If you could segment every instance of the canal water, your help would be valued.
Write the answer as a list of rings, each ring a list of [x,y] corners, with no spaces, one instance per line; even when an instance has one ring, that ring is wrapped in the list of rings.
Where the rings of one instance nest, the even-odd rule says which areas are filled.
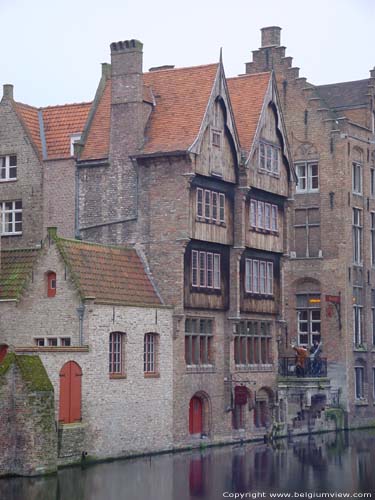
[[[219,500],[225,498],[241,498],[240,492],[246,494],[243,498],[278,498],[272,495],[290,494],[290,498],[375,498],[375,430],[299,437],[295,437],[291,440],[279,440],[273,445],[254,443],[236,445],[135,459],[114,461],[83,468],[75,467],[61,470],[57,475],[43,478],[16,478],[0,479],[0,500]]]

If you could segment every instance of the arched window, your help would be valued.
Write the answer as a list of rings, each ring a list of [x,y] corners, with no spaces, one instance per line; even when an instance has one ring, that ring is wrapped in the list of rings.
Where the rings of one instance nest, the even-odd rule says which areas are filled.
[[[125,334],[120,332],[111,332],[109,339],[109,371],[110,375],[124,375],[124,352]]]
[[[47,273],[47,296],[50,297],[54,297],[56,294],[56,273],[51,271]]]
[[[147,333],[144,337],[144,374],[157,374],[158,370],[157,349],[158,351],[158,335],[154,333]]]
[[[59,421],[66,424],[81,421],[81,387],[82,371],[79,365],[75,361],[70,361],[64,364],[60,372],[60,383],[59,406]]]

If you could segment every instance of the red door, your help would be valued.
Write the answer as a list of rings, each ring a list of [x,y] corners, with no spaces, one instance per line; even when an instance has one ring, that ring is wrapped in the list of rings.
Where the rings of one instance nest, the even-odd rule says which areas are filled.
[[[190,400],[189,413],[189,430],[190,434],[202,434],[203,409],[202,401],[199,397],[194,397]]]
[[[1,345],[0,348],[0,363],[2,362],[5,357],[7,353],[8,347],[7,345]]]
[[[63,366],[60,372],[60,387],[59,410],[59,422],[68,423],[76,422],[81,420],[81,382],[82,372],[80,367],[77,363],[70,361]]]

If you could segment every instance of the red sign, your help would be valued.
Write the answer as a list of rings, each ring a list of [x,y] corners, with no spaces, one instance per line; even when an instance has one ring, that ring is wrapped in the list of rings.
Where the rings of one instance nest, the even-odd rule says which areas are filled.
[[[341,301],[341,299],[340,295],[336,296],[337,295],[326,295],[325,298],[326,302],[329,302],[339,304]]]
[[[244,386],[236,386],[235,389],[235,404],[238,405],[243,405],[247,404],[248,395],[248,391],[246,387]]]

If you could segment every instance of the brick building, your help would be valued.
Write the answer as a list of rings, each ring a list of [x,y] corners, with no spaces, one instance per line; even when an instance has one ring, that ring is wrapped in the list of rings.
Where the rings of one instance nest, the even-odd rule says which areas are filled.
[[[0,463],[0,475],[13,472],[33,475],[46,468],[45,463],[53,456],[59,465],[79,461],[87,455],[88,460],[167,450],[172,446],[172,309],[164,306],[155,288],[144,270],[143,262],[134,249],[111,247],[58,237],[51,228],[40,249],[8,249],[2,251],[2,271],[0,275],[0,343],[12,352],[5,357],[0,365],[0,386],[7,397],[0,400],[0,420],[12,423],[9,435],[11,445],[0,440],[1,453],[6,459]],[[5,391],[15,385],[2,368],[14,354],[27,364],[27,359],[40,359],[47,373],[49,387],[53,386],[52,399],[52,427],[49,438],[40,442],[40,447],[21,464],[22,446],[40,434],[39,425],[44,426],[45,414],[50,416],[51,391],[44,407],[41,394],[30,395],[14,375],[19,392],[14,397],[20,413],[18,420],[13,414],[15,405],[10,402],[11,394]],[[20,401],[37,401],[29,412],[32,420],[24,428]],[[16,449],[15,456],[8,456],[8,452]]]
[[[357,81],[315,86],[299,75],[299,68],[292,67],[292,58],[285,55],[285,47],[280,46],[280,27],[262,28],[262,47],[253,52],[253,61],[246,65],[246,74],[273,70],[277,81],[298,181],[293,208],[290,214],[290,257],[285,268],[285,309],[287,313],[287,327],[284,332],[282,344],[286,350],[292,338],[302,345],[310,344],[314,338],[322,339],[334,396],[348,413],[350,425],[374,424],[375,384],[374,334],[375,280],[374,270],[375,260],[375,198],[374,70],[370,70],[370,77]]]
[[[179,69],[171,67],[154,68],[143,74],[141,42],[133,40],[111,44],[111,66],[105,65],[89,121],[83,133],[77,161],[79,192],[79,232],[84,239],[119,244],[124,242],[135,246],[145,255],[153,277],[166,303],[174,305],[174,446],[197,444],[201,438],[213,442],[236,438],[262,435],[271,428],[276,401],[277,343],[283,316],[281,301],[280,270],[287,247],[286,206],[295,182],[274,78],[270,72],[226,80],[222,63]]]

